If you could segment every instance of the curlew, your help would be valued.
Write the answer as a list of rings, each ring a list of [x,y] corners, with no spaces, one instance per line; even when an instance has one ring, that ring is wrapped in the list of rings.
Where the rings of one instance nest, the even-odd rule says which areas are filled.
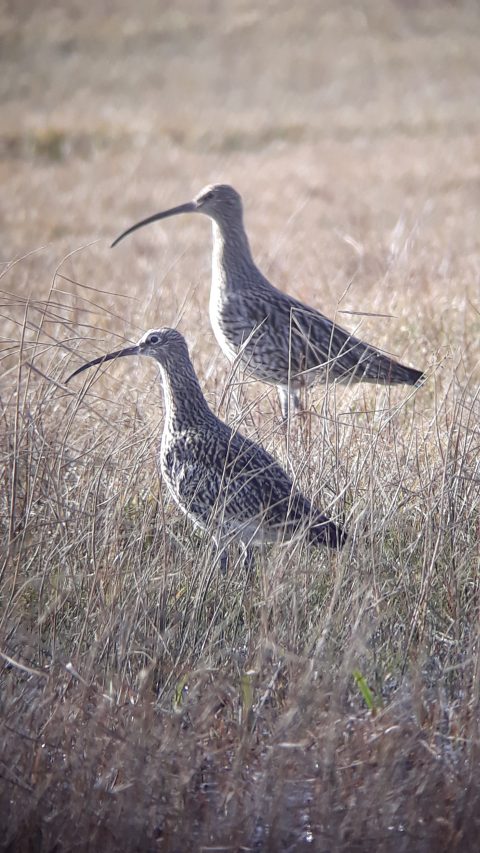
[[[94,359],[83,365],[68,377],[67,382],[86,369],[120,357],[142,355],[155,359],[159,364],[165,402],[165,417],[160,449],[160,468],[171,495],[180,508],[197,526],[211,534],[222,569],[226,566],[228,545],[237,540],[242,546],[246,566],[252,562],[252,546],[289,540],[303,533],[311,544],[341,548],[346,534],[337,524],[314,508],[307,498],[296,489],[288,475],[266,450],[232,429],[213,414],[206,401],[190,359],[186,343],[181,333],[169,328],[148,331],[137,344]]]
[[[212,279],[210,297],[210,318],[214,333],[222,350],[231,361],[236,360],[247,373],[260,380],[276,386],[284,419],[288,417],[289,408],[299,409],[301,387],[310,385],[317,378],[344,383],[359,382],[418,385],[425,379],[422,372],[402,364],[377,348],[362,341],[315,309],[276,289],[259,270],[253,259],[243,222],[242,198],[231,186],[219,184],[205,187],[192,201],[153,215],[133,225],[116,238],[112,246],[136,230],[148,224],[183,213],[203,213],[211,218],[213,225]]]

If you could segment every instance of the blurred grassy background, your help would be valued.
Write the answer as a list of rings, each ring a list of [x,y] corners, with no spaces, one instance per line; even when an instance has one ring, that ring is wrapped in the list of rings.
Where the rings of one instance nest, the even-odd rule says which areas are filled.
[[[480,66],[478,4],[471,2],[301,3],[186,3],[99,3],[93,8],[71,1],[64,4],[4,3],[1,21],[0,92],[2,111],[0,150],[2,261],[7,261],[43,246],[47,248],[27,260],[9,288],[26,295],[46,295],[52,274],[62,257],[75,250],[74,259],[64,264],[61,272],[105,290],[117,289],[140,298],[130,317],[141,328],[172,320],[188,287],[200,287],[200,305],[205,305],[209,273],[208,225],[186,219],[149,230],[111,253],[107,243],[127,224],[162,207],[188,198],[208,181],[229,180],[245,197],[247,223],[256,255],[279,284],[331,313],[349,285],[340,308],[407,314],[413,300],[422,307],[423,323],[415,328],[416,346],[426,358],[435,346],[455,343],[444,329],[440,340],[432,340],[430,324],[442,323],[443,311],[462,310],[477,288],[480,111],[477,97]],[[399,355],[405,348],[396,323],[377,322],[364,330],[386,347],[393,336],[399,340]],[[201,331],[211,341],[207,314],[202,312]],[[394,284],[389,275],[401,265],[401,279]],[[101,242],[77,251],[99,237]]]

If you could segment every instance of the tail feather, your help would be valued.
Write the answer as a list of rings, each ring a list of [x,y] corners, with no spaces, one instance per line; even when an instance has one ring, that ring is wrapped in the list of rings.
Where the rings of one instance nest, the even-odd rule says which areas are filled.
[[[405,384],[415,386],[419,386],[425,379],[425,374],[421,371],[409,367],[384,356],[386,363],[379,372],[380,374],[378,381],[388,384]]]
[[[341,549],[345,543],[347,537],[347,533],[341,526],[334,523],[326,516],[319,515],[313,524],[309,527],[309,542],[317,546],[326,545],[335,549]]]
[[[426,373],[423,372],[410,369],[417,376],[411,384],[416,385],[414,386],[419,387],[426,381],[427,375],[426,377]]]
[[[364,354],[359,358],[357,367],[355,371],[355,378],[364,381],[390,385],[399,384],[405,384],[414,386],[418,386],[422,384],[426,377],[424,373],[414,368],[409,367],[399,362],[393,358],[370,347],[365,347]]]
[[[418,385],[424,381],[425,376],[421,371],[404,365],[386,353],[371,345],[362,341],[340,327],[335,326],[332,332],[328,350],[326,354],[331,361],[329,372],[333,378],[343,382],[355,381],[385,384],[397,384]],[[315,340],[315,347],[319,348],[318,340]]]

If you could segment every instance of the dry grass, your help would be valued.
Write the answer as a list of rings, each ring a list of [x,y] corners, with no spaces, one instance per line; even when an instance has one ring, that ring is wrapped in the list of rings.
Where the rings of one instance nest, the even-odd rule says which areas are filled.
[[[0,157],[2,241],[1,509],[0,848],[11,851],[116,850],[299,850],[476,850],[479,827],[479,419],[479,140],[480,17],[476,3],[270,3],[235,2],[220,14],[212,2],[83,4],[6,4],[0,25]],[[274,548],[251,579],[234,565],[225,579],[212,571],[208,546],[178,514],[158,478],[155,457],[161,426],[161,393],[151,364],[116,364],[101,378],[66,389],[64,379],[82,356],[94,356],[152,326],[178,324],[187,337],[196,368],[213,408],[263,442],[294,471],[305,491],[347,519],[352,539],[340,557],[295,548]],[[287,452],[279,431],[276,395],[259,384],[238,387],[213,339],[208,320],[209,238],[207,222],[187,218],[144,230],[112,252],[107,243],[134,219],[186,199],[210,180],[227,179],[243,193],[254,254],[276,283],[333,315],[336,310],[393,315],[388,319],[342,315],[342,322],[431,375],[422,390],[315,389],[304,441],[293,435]]]

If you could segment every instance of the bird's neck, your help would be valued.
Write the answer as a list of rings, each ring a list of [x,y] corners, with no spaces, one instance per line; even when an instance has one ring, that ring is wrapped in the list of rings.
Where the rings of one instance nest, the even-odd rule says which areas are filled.
[[[212,221],[213,239],[212,268],[212,284],[223,287],[238,289],[242,282],[247,283],[251,278],[251,270],[255,266],[252,256],[247,236],[243,226],[243,221],[232,223]]]
[[[193,426],[197,426],[206,419],[210,419],[214,416],[209,407],[201,389],[196,375],[190,360],[181,363],[175,362],[160,365],[165,404],[165,424],[164,429],[174,433]]]

